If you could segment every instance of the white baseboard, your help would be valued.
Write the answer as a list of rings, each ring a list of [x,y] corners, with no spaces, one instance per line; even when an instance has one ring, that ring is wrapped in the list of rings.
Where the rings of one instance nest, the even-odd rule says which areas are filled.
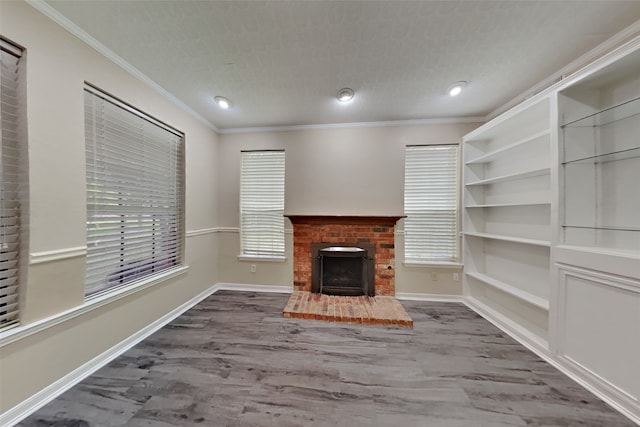
[[[640,426],[640,404],[637,399],[607,381],[603,378],[582,365],[566,356],[559,355],[556,367],[565,374],[586,389],[601,399],[610,406],[621,413]]]
[[[191,308],[218,290],[214,285],[173,310],[94,358],[82,365],[12,408],[0,415],[0,426],[13,426],[72,387],[104,366]]]
[[[477,299],[467,295],[463,300],[464,304],[517,341],[524,346],[535,353],[546,359],[550,357],[548,349],[548,344],[546,341],[532,333],[511,319]]]
[[[104,366],[194,306],[216,292],[222,290],[229,290],[249,292],[282,293],[292,293],[292,286],[257,285],[230,283],[217,283],[209,288],[114,346],[43,389],[17,405],[0,415],[0,426],[11,426],[16,424],[72,387]]]
[[[637,403],[626,398],[617,392],[617,388],[599,377],[590,374],[586,371],[582,371],[579,366],[572,365],[571,361],[551,353],[546,342],[532,334],[510,319],[494,310],[475,298],[465,295],[463,301],[467,306],[541,358],[600,399],[635,423],[640,425],[640,408]]]
[[[435,302],[445,302],[464,303],[463,295],[430,294],[420,293],[408,293],[400,292],[395,294],[395,297],[400,300],[420,301]]]

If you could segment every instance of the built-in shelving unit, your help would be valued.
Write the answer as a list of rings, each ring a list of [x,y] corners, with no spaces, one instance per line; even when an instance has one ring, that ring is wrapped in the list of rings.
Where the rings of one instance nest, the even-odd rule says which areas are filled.
[[[640,376],[636,375],[640,351],[638,332],[640,315],[640,34],[624,45],[611,51],[595,62],[495,118],[464,137],[462,147],[464,294],[469,305],[516,338],[555,362],[636,420],[640,420]]]
[[[640,37],[632,49],[616,52],[613,59],[570,81],[557,92],[558,118],[558,186],[557,245],[553,247],[553,259],[557,275],[557,300],[555,312],[557,335],[556,353],[561,361],[588,378],[597,378],[602,390],[617,390],[610,395],[640,421],[640,376],[629,374],[637,372],[640,349],[638,330],[640,323]]]
[[[535,101],[527,102],[481,127],[463,138],[464,220],[463,225],[465,268],[464,286],[466,295],[491,310],[511,319],[537,343],[548,341],[548,318],[550,295],[551,208],[552,204],[551,179],[552,163],[551,158],[550,97],[543,97]]]

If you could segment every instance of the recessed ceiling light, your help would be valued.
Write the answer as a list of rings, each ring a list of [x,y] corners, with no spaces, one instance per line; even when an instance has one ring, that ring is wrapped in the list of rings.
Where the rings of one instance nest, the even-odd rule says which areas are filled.
[[[343,88],[338,91],[337,95],[337,99],[342,102],[346,102],[351,100],[352,99],[354,95],[354,91],[352,89],[348,88]]]
[[[467,85],[467,81],[459,81],[461,82],[456,82],[456,83],[449,87],[447,91],[450,96],[456,96],[461,93],[462,89]]]
[[[229,109],[233,106],[230,100],[224,97],[220,96],[216,96],[215,98],[214,96],[214,101],[218,104],[220,108],[225,109]]]

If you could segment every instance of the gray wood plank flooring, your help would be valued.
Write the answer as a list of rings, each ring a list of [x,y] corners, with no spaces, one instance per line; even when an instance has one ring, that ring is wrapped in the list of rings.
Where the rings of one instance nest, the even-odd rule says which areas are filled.
[[[492,426],[634,426],[631,422],[463,305],[453,303],[401,302],[414,320],[414,329],[343,324],[283,318],[281,313],[289,295],[223,291],[211,296],[23,421],[20,426],[307,426],[431,426],[442,427]]]

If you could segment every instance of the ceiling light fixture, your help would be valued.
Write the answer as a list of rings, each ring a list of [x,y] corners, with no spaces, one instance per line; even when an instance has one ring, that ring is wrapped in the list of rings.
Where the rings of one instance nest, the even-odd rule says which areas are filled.
[[[450,96],[456,96],[461,93],[462,89],[467,86],[467,82],[465,81],[459,81],[449,87],[447,91]]]
[[[214,100],[218,105],[220,108],[225,109],[229,109],[233,106],[230,100],[224,97],[220,96],[216,96],[215,95]]]
[[[337,99],[341,102],[345,102],[349,101],[353,98],[354,94],[353,90],[349,88],[343,88],[338,91],[337,95]]]

